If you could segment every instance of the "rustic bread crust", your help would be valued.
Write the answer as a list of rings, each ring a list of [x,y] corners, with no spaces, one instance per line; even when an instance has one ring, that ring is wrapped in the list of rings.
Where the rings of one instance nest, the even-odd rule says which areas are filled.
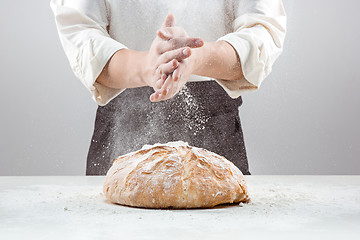
[[[103,187],[103,191],[107,199],[111,202],[123,205],[148,208],[204,208],[213,207],[220,204],[229,203],[248,202],[250,199],[248,194],[245,180],[241,171],[232,163],[222,156],[201,148],[192,147],[187,145],[176,146],[164,145],[155,145],[117,158],[107,173]]]

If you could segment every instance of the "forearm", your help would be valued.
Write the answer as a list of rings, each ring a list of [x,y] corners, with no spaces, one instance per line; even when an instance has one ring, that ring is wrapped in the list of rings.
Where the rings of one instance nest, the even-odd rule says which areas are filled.
[[[111,58],[108,62],[99,76],[96,81],[101,84],[111,88],[120,89],[141,87],[147,85],[145,79],[147,75],[147,70],[144,66],[146,61],[147,52],[141,52],[133,50],[127,49],[123,49],[116,52]]]
[[[197,75],[226,80],[237,80],[243,77],[241,66],[239,58],[236,52],[231,45],[224,41],[219,41],[217,42],[206,42],[203,47],[197,49],[193,49],[192,53],[193,63],[193,69],[192,73]]]

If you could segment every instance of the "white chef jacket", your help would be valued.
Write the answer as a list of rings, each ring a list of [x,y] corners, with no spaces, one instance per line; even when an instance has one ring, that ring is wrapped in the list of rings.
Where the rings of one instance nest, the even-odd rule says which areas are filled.
[[[167,14],[172,12],[176,18],[176,25],[184,28],[190,37],[199,37],[206,41],[225,41],[232,45],[239,57],[243,74],[243,78],[236,80],[213,79],[221,85],[231,98],[237,98],[244,92],[258,89],[262,81],[271,71],[273,64],[282,51],[286,30],[286,14],[281,0],[51,0],[50,5],[54,13],[57,27],[61,42],[72,69],[75,74],[93,95],[95,101],[101,106],[106,104],[125,89],[112,89],[95,81],[104,67],[113,54],[121,49],[128,48],[141,51],[149,50],[150,46]],[[188,81],[199,81],[210,80],[210,78],[201,76],[191,75]]]

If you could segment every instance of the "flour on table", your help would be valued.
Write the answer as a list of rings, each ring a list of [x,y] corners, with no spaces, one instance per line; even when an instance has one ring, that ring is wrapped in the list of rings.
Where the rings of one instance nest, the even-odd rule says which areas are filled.
[[[225,233],[223,229],[244,235],[255,232],[260,226],[262,232],[274,234],[279,231],[291,233],[300,231],[317,233],[321,232],[342,233],[343,238],[349,230],[359,232],[358,227],[360,223],[360,185],[349,177],[338,177],[344,179],[338,184],[328,176],[321,177],[301,176],[288,178],[280,176],[245,176],[252,199],[251,203],[242,205],[220,206],[212,209],[174,210],[159,210],[131,208],[107,203],[102,192],[103,177],[88,178],[83,184],[78,184],[78,177],[72,177],[71,180],[61,181],[57,184],[30,185],[4,188],[0,193],[0,199],[6,199],[0,202],[0,234],[12,233],[17,229],[19,234],[33,234],[37,230],[36,234],[54,236],[56,240],[62,237],[73,238],[76,234],[82,239],[90,239],[102,232],[114,232],[114,228],[122,236],[131,236],[135,239],[147,238],[150,233],[155,233],[161,227],[161,234],[172,239],[180,239],[185,236],[174,237],[174,232],[192,233],[195,229],[199,229],[210,236],[214,234],[213,240]]]

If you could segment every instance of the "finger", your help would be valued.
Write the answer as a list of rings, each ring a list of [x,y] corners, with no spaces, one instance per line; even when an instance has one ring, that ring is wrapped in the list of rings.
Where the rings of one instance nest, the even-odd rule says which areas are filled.
[[[153,89],[154,87],[155,92],[157,90],[156,86],[157,86],[156,84],[159,79],[160,79],[162,74],[159,68],[157,68],[154,72],[153,76],[152,77],[151,84],[149,84]]]
[[[157,80],[153,88],[155,91],[160,90],[164,81],[163,82],[160,78],[159,80]]]
[[[180,77],[180,69],[178,68],[176,69],[175,69],[173,73],[172,74],[172,75],[174,82],[178,81],[178,80]]]
[[[178,67],[179,63],[176,59],[175,59],[171,60],[171,61],[167,63],[161,64],[158,68],[161,73],[168,74],[172,73],[177,67]]]
[[[162,86],[167,78],[167,75],[166,74],[162,74],[161,79],[157,80],[155,84],[155,88],[153,89],[157,90],[159,90],[163,87]]]
[[[157,31],[157,36],[164,40],[169,40],[173,37],[172,36],[171,34],[167,32],[162,30],[163,29],[161,29]]]
[[[161,101],[161,96],[160,91],[158,91],[154,92],[154,93],[150,95],[150,101],[153,102],[157,102]]]
[[[154,93],[150,95],[149,100],[152,102],[154,102]]]
[[[202,39],[198,38],[190,38],[182,37],[178,38],[174,38],[170,39],[166,42],[164,42],[158,46],[158,52],[161,54],[168,51],[177,49],[185,47],[196,48],[202,47],[204,45],[204,41]]]
[[[162,86],[163,87],[159,90],[157,91],[161,94],[161,98],[162,100],[171,98],[176,92],[176,84],[173,79],[172,75],[169,75]]]
[[[166,96],[165,96],[168,92],[168,90],[166,91],[163,90],[161,86],[160,86],[159,90],[155,91],[155,93],[154,93],[150,96],[150,100],[153,102],[159,102],[166,99]],[[165,82],[172,77],[170,76],[172,75],[166,75],[164,74],[160,80],[161,82],[162,80],[164,75],[166,80],[164,80]]]
[[[159,29],[160,32],[167,36],[171,36],[171,38],[176,37],[189,37],[186,32],[182,27],[163,27]]]
[[[179,65],[179,66],[171,75],[171,79],[167,79],[164,83],[160,90],[157,91],[162,94],[161,99],[168,99],[173,97],[182,89],[186,82],[185,79],[182,79],[182,73],[181,75],[182,70],[181,69],[181,65]],[[177,78],[179,79],[174,79]]]
[[[157,61],[157,66],[159,66],[164,63],[167,63],[175,59],[179,62],[191,56],[191,52],[190,48],[186,47],[187,48],[182,48],[174,50],[169,51],[164,53],[160,55]]]
[[[153,96],[152,102],[158,102],[169,99],[170,98],[172,97],[169,97],[160,93],[161,92],[157,92],[155,93],[154,94],[154,98]]]
[[[155,97],[157,93],[158,92],[155,92],[151,94],[149,98],[151,102],[155,102],[156,97]]]
[[[170,90],[169,89],[160,89],[162,90],[158,90],[150,96],[150,100],[153,102],[157,102],[169,99],[173,95],[169,94],[170,92]],[[168,75],[165,82],[171,83],[166,85],[170,87],[171,89],[172,87],[171,82],[174,82],[171,79],[171,75]]]
[[[175,16],[172,14],[168,14],[166,17],[166,18],[162,26],[163,27],[174,27],[175,25]]]

